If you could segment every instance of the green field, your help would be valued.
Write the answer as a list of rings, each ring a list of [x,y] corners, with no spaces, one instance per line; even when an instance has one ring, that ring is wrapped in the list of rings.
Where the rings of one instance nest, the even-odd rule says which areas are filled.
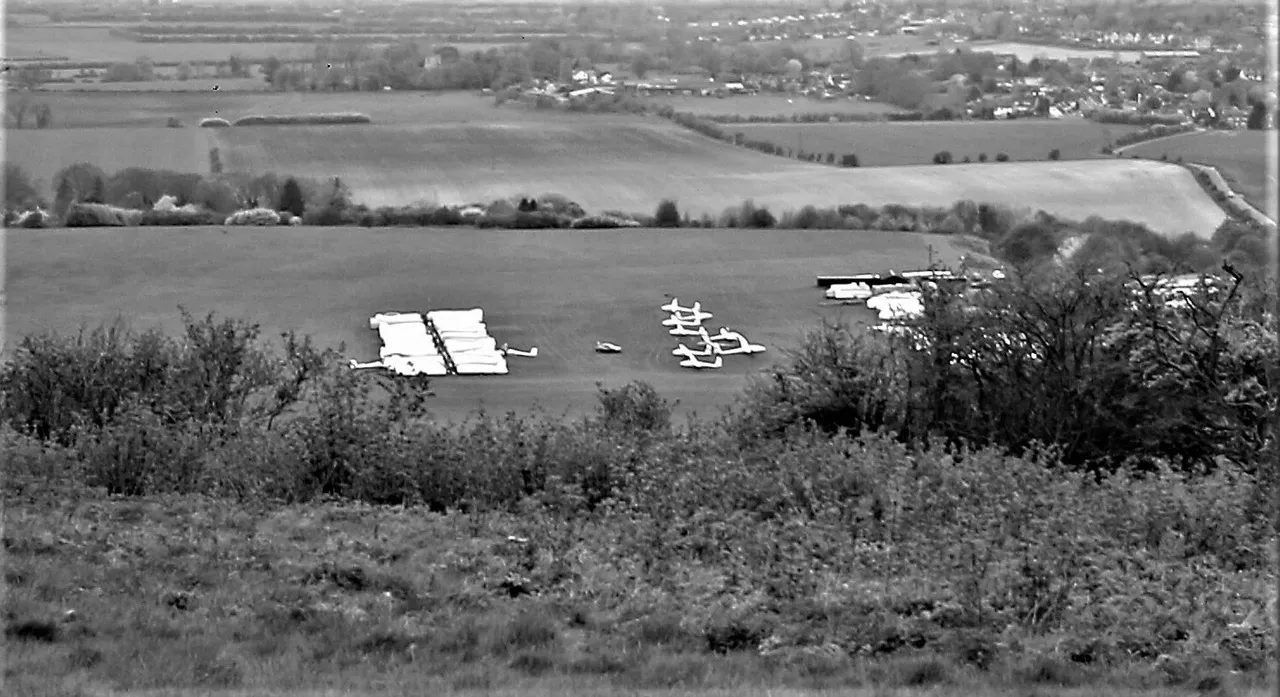
[[[897,233],[834,231],[684,230],[518,231],[461,229],[261,228],[133,228],[109,230],[9,230],[4,233],[9,272],[7,332],[11,339],[46,330],[71,331],[122,316],[138,327],[180,328],[179,304],[198,314],[209,312],[261,321],[268,339],[289,328],[312,336],[324,346],[347,345],[347,357],[377,361],[379,342],[366,323],[374,312],[481,307],[492,336],[517,348],[539,347],[538,358],[510,358],[511,375],[487,378],[441,378],[434,383],[438,414],[459,416],[483,405],[491,411],[528,408],[537,403],[554,410],[593,408],[596,381],[616,386],[632,380],[650,381],[665,397],[681,400],[682,411],[710,415],[742,389],[745,375],[781,358],[782,350],[824,318],[876,319],[866,308],[824,306],[815,274],[925,267],[931,244],[940,259],[954,264],[960,254],[945,237]],[[670,352],[677,342],[660,324],[667,292],[690,304],[697,299],[715,316],[708,325],[733,327],[770,350],[759,356],[729,357],[723,370],[692,374]],[[597,339],[621,344],[623,354],[602,356],[592,350]]]
[[[158,128],[82,129],[61,129],[5,131],[5,161],[18,163],[28,175],[35,179],[37,187],[47,199],[53,199],[53,179],[60,169],[81,162],[88,162],[100,167],[109,174],[127,167],[140,167],[197,173],[209,172],[210,165],[209,149],[215,144],[210,129],[188,128],[178,129]]]
[[[281,58],[304,58],[315,54],[312,45],[297,43],[238,43],[224,42],[190,43],[142,43],[111,35],[109,26],[66,26],[49,24],[5,32],[4,58],[65,58],[75,61],[107,61],[130,62],[144,56],[156,62],[209,60],[225,60],[235,53],[246,59],[258,59],[274,56]]]
[[[857,99],[818,100],[801,97],[790,98],[780,94],[759,94],[726,97],[722,98],[678,95],[670,96],[655,96],[648,99],[654,103],[669,105],[677,111],[706,116],[788,116],[796,114],[822,113],[880,114],[901,111],[891,105]]]
[[[415,124],[426,120],[433,123],[493,119],[496,112],[492,98],[464,92],[439,93],[425,92],[348,92],[326,93],[274,92],[227,92],[211,91],[190,93],[58,92],[32,94],[27,97],[32,102],[49,104],[54,113],[54,128],[141,127],[163,127],[171,115],[193,124],[205,117],[220,116],[233,120],[241,116],[255,114],[359,112],[369,114],[377,124]],[[531,111],[521,114],[520,119],[553,120],[559,115]]]
[[[209,93],[244,92],[262,92],[271,89],[262,77],[234,78],[201,76],[183,80],[176,79],[162,71],[157,71],[165,78],[143,82],[99,82],[91,78],[76,78],[73,71],[57,71],[72,74],[66,76],[78,80],[73,83],[49,83],[41,86],[41,92],[87,91],[91,92],[130,93],[130,97],[145,92]],[[42,94],[33,97],[37,99],[45,98]]]
[[[1060,149],[1062,159],[1111,158],[1100,153],[1101,148],[1124,133],[1141,130],[1138,126],[1103,124],[1081,119],[1024,119],[1010,121],[907,122],[744,124],[730,124],[723,127],[731,133],[742,132],[747,139],[763,141],[807,152],[844,154],[856,153],[862,167],[931,164],[934,154],[947,149],[958,163],[967,155],[976,163],[981,152],[993,162],[998,152],[1006,152],[1013,161],[1047,161],[1049,150]]]
[[[1260,211],[1267,213],[1268,194],[1275,196],[1277,184],[1274,179],[1268,181],[1267,164],[1267,152],[1275,148],[1267,143],[1275,132],[1240,130],[1227,131],[1213,131],[1183,135],[1167,139],[1138,144],[1125,150],[1125,155],[1135,155],[1145,158],[1159,158],[1165,154],[1169,160],[1181,159],[1215,167],[1232,188]]]

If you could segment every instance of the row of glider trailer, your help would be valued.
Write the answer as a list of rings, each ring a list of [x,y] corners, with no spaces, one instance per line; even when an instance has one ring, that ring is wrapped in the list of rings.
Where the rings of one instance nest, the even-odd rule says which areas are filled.
[[[500,347],[487,330],[482,308],[464,310],[433,310],[424,314],[391,312],[375,314],[369,321],[370,328],[377,331],[382,342],[379,361],[365,363],[349,362],[352,369],[383,368],[399,376],[492,375],[507,375],[508,371],[507,356],[537,357],[537,347],[524,351],[509,348],[505,344]]]
[[[864,304],[869,309],[876,311],[882,323],[871,327],[875,331],[892,332],[898,329],[899,323],[920,317],[924,310],[922,291],[926,285],[967,285],[980,288],[987,281],[959,276],[947,270],[928,269],[902,272],[891,271],[887,274],[867,273],[852,275],[821,275],[817,277],[817,286],[825,288],[826,300],[844,304]],[[993,271],[992,278],[999,279],[1006,277],[1002,271]]]
[[[678,337],[698,337],[698,344],[701,348],[695,350],[679,340],[672,354],[683,359],[678,364],[687,369],[701,370],[722,368],[724,356],[739,355],[752,355],[765,352],[766,346],[751,343],[744,335],[727,327],[722,327],[716,335],[709,334],[703,322],[712,318],[712,313],[703,311],[700,301],[695,301],[691,307],[680,306],[678,298],[673,298],[668,304],[661,306],[661,310],[669,313],[669,317],[661,322],[670,335]]]

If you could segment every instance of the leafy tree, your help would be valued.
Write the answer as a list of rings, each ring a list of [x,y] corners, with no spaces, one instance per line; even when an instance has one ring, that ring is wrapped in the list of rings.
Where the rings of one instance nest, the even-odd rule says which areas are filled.
[[[36,107],[35,114],[37,129],[45,129],[53,126],[53,112],[51,107],[47,104],[41,104]]]
[[[285,182],[281,191],[278,209],[283,212],[289,212],[291,215],[301,217],[305,211],[305,198],[298,182],[294,177],[289,177]]]
[[[646,52],[639,52],[633,58],[631,64],[631,70],[636,77],[643,79],[646,74],[653,68],[653,58]]]
[[[85,201],[91,203],[105,203],[106,192],[105,179],[101,176],[96,176],[93,181],[93,184],[89,194]]]
[[[949,151],[943,151],[936,153],[933,157],[933,164],[950,164],[954,161],[952,155]]]
[[[1247,119],[1246,127],[1250,130],[1262,130],[1266,128],[1267,114],[1266,104],[1261,101],[1255,101]]]
[[[655,213],[655,226],[660,227],[680,227],[680,215],[675,201],[668,199],[664,199],[659,204]]]
[[[1055,161],[1060,160],[1061,156],[1060,149],[1054,148],[1049,151],[1048,155],[1048,159]]]
[[[5,197],[4,208],[8,210],[42,204],[36,184],[20,166],[11,162],[5,162],[4,190]]]
[[[859,167],[859,162],[856,154],[848,153],[850,154],[844,154],[841,159],[841,165],[845,167]]]
[[[75,199],[75,191],[71,180],[68,176],[60,179],[56,192],[53,212],[59,217],[63,216],[70,205]]]

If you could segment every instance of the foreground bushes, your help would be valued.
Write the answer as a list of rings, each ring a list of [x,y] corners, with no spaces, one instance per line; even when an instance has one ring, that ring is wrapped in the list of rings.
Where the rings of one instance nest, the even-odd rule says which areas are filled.
[[[643,633],[679,637],[692,631],[707,651],[748,651],[785,656],[824,645],[846,661],[924,649],[985,670],[1005,660],[1053,660],[1082,671],[1144,665],[1179,685],[1197,671],[1265,671],[1274,652],[1277,366],[1276,318],[1263,288],[1229,272],[1218,279],[1221,290],[1179,310],[1156,300],[1149,280],[1114,265],[1101,272],[1071,265],[1038,268],[968,296],[927,289],[924,316],[911,326],[921,346],[840,326],[820,326],[751,385],[722,419],[674,424],[670,404],[642,383],[601,390],[597,412],[584,419],[482,415],[455,425],[431,419],[428,379],[399,380],[346,369],[339,355],[287,334],[276,350],[262,343],[254,324],[185,315],[181,338],[109,326],[71,336],[24,336],[0,371],[0,453],[7,492],[92,487],[125,497],[186,492],[241,501],[317,502],[326,497],[466,513],[475,535],[499,540],[467,562],[495,565],[492,592],[597,603],[606,611],[681,609],[684,620],[663,630],[655,616]],[[1245,231],[1222,234],[1223,246],[1245,244]],[[495,536],[492,513],[516,526]]]

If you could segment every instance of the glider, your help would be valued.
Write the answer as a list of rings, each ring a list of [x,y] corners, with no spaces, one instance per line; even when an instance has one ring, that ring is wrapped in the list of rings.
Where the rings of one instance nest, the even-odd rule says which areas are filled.
[[[872,296],[873,292],[870,286],[864,283],[856,282],[845,284],[838,284],[830,286],[825,293],[825,297],[829,299],[844,300],[864,300]]]
[[[500,350],[503,355],[508,355],[524,357],[537,357],[538,353],[538,349],[536,346],[527,351],[523,351],[518,349],[512,349],[504,342]]]
[[[668,327],[682,326],[691,327],[695,327],[700,326],[705,319],[709,319],[712,315],[709,313],[704,313],[701,315],[695,315],[691,317],[683,317],[674,315],[667,319],[662,321],[662,325]]]
[[[699,361],[696,357],[689,357],[679,363],[681,367],[696,369],[718,369],[722,367],[723,363],[723,359],[721,355],[716,355],[714,361],[710,362]]]
[[[692,307],[684,307],[680,305],[677,298],[672,298],[671,302],[660,307],[661,310],[669,312],[673,314],[680,313],[698,313],[701,309],[700,301],[696,301]]]
[[[597,341],[595,347],[596,352],[601,353],[619,353],[622,351],[621,347],[613,343]]]
[[[720,348],[717,344],[710,342],[704,342],[705,348],[700,351],[696,351],[682,343],[671,353],[676,356],[682,356],[686,358],[704,358],[720,353]]]
[[[755,354],[763,352],[767,349],[762,345],[751,344],[743,335],[735,333],[738,341],[738,346],[730,348],[721,347],[717,345],[717,353],[723,355]]]
[[[705,328],[699,326],[695,327],[690,325],[677,325],[669,330],[669,334],[673,336],[702,336],[705,332]]]

